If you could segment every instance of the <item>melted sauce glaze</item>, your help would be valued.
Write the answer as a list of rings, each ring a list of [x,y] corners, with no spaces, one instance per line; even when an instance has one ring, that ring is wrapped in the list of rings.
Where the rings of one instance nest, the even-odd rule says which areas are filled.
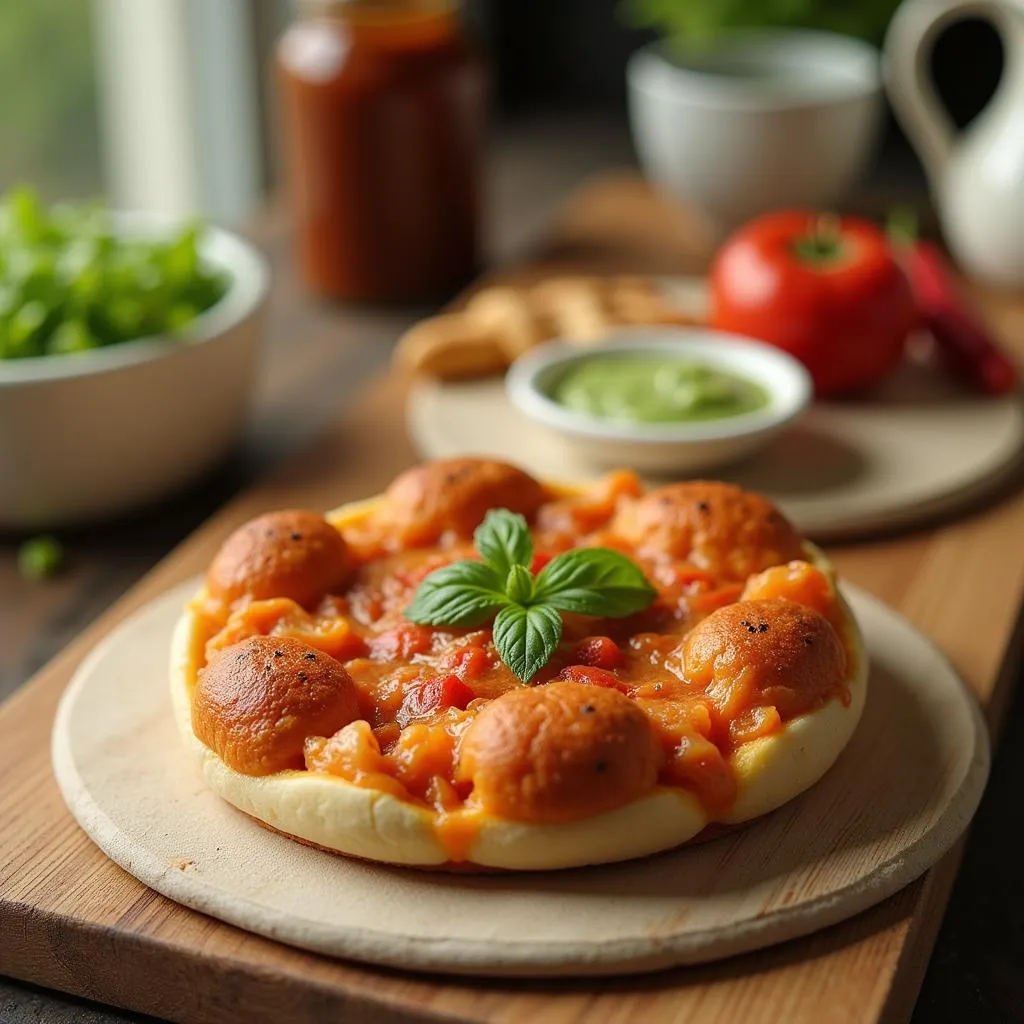
[[[305,747],[305,768],[386,793],[434,812],[435,833],[453,861],[466,860],[483,816],[472,795],[472,782],[458,780],[459,750],[463,735],[487,702],[523,685],[496,655],[490,628],[433,628],[410,623],[402,615],[421,581],[437,567],[474,555],[469,542],[447,536],[431,547],[394,551],[371,515],[340,528],[359,565],[344,591],[330,594],[308,610],[288,599],[257,600],[224,608],[207,598],[196,602],[207,661],[219,651],[256,634],[291,637],[342,662],[355,684],[362,721],[353,722],[331,737],[309,737]],[[849,667],[852,638],[843,634],[841,609],[831,581],[811,563],[797,560],[766,569],[741,582],[687,559],[634,546],[615,534],[610,525],[620,504],[634,500],[642,491],[633,474],[618,473],[571,497],[552,497],[536,515],[534,570],[558,553],[575,546],[612,546],[634,558],[658,592],[650,608],[622,620],[566,615],[562,644],[531,684],[563,679],[620,690],[646,714],[663,753],[657,784],[687,788],[711,814],[727,811],[737,792],[728,758],[739,744],[777,732],[789,720],[834,698],[849,701],[845,681],[807,694],[787,691],[786,712],[757,699],[755,689],[734,687],[727,702],[716,699],[716,689],[743,676],[745,665],[716,664],[716,683],[696,686],[680,654],[684,638],[713,612],[737,601],[783,598],[819,612],[837,629]],[[432,706],[422,696],[442,684],[462,695],[464,706]]]

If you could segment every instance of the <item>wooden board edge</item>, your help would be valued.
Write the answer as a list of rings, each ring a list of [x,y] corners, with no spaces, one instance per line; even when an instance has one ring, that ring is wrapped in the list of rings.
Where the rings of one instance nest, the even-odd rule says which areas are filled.
[[[970,836],[970,826],[945,856],[924,877],[924,884],[910,920],[910,925],[897,963],[888,997],[883,1005],[877,1024],[903,1024],[910,1019],[920,993],[958,875]],[[1010,633],[1002,664],[987,700],[981,707],[989,731],[994,760],[1020,670],[1024,648],[1024,605],[1023,603]]]
[[[960,838],[952,849],[924,877],[924,883],[910,919],[910,925],[897,961],[887,996],[878,1019],[878,1024],[905,1024],[911,1017],[918,999],[964,853],[969,835],[969,831]]]
[[[372,997],[279,972],[244,969],[228,958],[177,950],[186,963],[179,985],[159,985],[150,981],[166,971],[167,945],[140,933],[129,935],[78,920],[69,928],[66,920],[23,904],[11,907],[6,917],[5,941],[0,950],[0,974],[83,998],[174,1021],[235,1024],[240,1020],[278,1020],[296,1024],[321,1024],[326,1020],[343,1020],[348,1024],[405,1024],[434,1021],[450,1024],[472,1024],[472,1018],[437,1013],[426,1006],[417,1009],[414,1015],[378,996]],[[208,992],[217,992],[216,1003],[205,997]],[[211,921],[211,926],[228,927]]]

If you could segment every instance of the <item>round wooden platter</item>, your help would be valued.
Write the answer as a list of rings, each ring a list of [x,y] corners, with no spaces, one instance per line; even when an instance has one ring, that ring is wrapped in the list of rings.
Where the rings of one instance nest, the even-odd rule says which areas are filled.
[[[745,462],[703,472],[770,496],[803,533],[816,539],[851,537],[914,524],[968,507],[1007,479],[1019,465],[1024,447],[1024,404],[1018,394],[997,398],[970,394],[949,380],[932,362],[926,345],[915,345],[906,364],[873,393],[856,401],[816,402],[806,415],[771,445]],[[507,400],[501,378],[456,383],[420,381],[413,386],[406,409],[409,434],[422,457],[433,458],[472,453],[513,461],[539,476],[555,479],[585,479],[610,467],[586,464],[561,438],[523,416]],[[703,278],[665,280],[664,289],[690,314],[700,318],[705,298]]]
[[[192,584],[170,591],[128,620],[87,657],[63,696],[53,731],[53,766],[65,801],[84,830],[106,854],[139,880],[175,901],[248,930],[316,952],[394,967],[451,973],[531,976],[627,973],[715,959],[794,938],[854,915],[911,882],[939,858],[966,827],[980,799],[989,764],[988,737],[975,700],[937,650],[905,621],[867,594],[851,589],[847,595],[866,635],[872,666],[867,704],[859,729],[833,769],[811,790],[749,826],[717,839],[642,860],[611,866],[538,874],[480,875],[425,873],[364,863],[312,849],[266,830],[210,793],[188,762],[172,719],[166,678],[169,635]]]

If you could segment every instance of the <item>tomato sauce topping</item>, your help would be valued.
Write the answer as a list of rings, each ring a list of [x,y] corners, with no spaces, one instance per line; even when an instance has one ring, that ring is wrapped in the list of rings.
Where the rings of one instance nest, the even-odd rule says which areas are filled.
[[[263,569],[258,592],[226,604],[208,596],[198,603],[208,664],[254,637],[286,638],[325,653],[345,667],[361,716],[329,736],[310,735],[305,739],[304,766],[435,810],[439,834],[457,860],[472,842],[470,823],[484,813],[530,821],[569,820],[643,797],[653,785],[684,787],[712,813],[721,813],[735,800],[737,784],[728,759],[738,745],[776,733],[786,722],[835,698],[846,700],[851,648],[833,582],[805,558],[802,541],[768,501],[721,483],[680,484],[645,493],[633,473],[616,473],[572,494],[556,494],[517,471],[480,461],[487,471],[475,475],[472,459],[428,464],[400,478],[378,508],[342,526],[345,580],[310,601],[288,561],[288,588],[307,599],[266,595],[275,561],[245,554]],[[429,627],[408,622],[403,614],[424,577],[438,567],[473,555],[470,526],[484,514],[488,486],[494,489],[494,506],[518,505],[531,522],[537,571],[558,552],[581,546],[612,546],[636,561],[658,593],[645,611],[617,620],[565,614],[562,643],[531,685],[523,685],[497,655],[489,625],[477,628]]]

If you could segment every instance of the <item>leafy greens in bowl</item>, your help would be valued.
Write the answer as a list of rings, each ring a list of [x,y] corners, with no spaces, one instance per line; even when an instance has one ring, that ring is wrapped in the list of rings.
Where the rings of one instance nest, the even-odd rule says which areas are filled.
[[[203,227],[192,222],[158,237],[127,232],[106,207],[98,203],[57,204],[47,210],[30,188],[11,188],[0,200],[0,361],[76,354],[147,337],[177,335],[223,298],[231,285],[229,274],[202,258]]]
[[[144,507],[210,471],[236,444],[245,427],[260,355],[263,318],[270,270],[259,249],[238,236],[212,225],[201,230],[167,214],[54,209],[46,213],[16,194],[4,201],[0,248],[0,422],[0,529],[39,532],[95,521]],[[3,248],[3,237],[27,231],[41,241],[22,247]],[[58,245],[45,240],[63,237],[53,225],[73,222],[85,226]],[[13,278],[6,277],[13,255]],[[32,222],[33,208],[43,219]]]

